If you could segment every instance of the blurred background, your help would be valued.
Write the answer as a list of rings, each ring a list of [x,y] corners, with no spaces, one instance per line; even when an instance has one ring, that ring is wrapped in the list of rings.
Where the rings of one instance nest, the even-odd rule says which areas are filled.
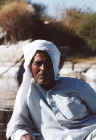
[[[22,40],[31,39],[36,39],[41,38],[53,41],[59,48],[63,48],[68,52],[67,56],[75,56],[82,57],[95,56],[96,50],[96,39],[95,41],[96,34],[95,29],[96,31],[96,1],[94,0],[74,0],[74,3],[72,0],[68,0],[67,2],[64,0],[45,0],[47,1],[41,0],[0,0],[0,32],[4,32],[5,34],[2,38],[2,33],[0,33],[0,43],[2,44],[6,42],[14,43],[14,42]]]
[[[45,39],[54,42],[58,48],[61,52],[61,56],[60,75],[65,76],[75,77],[84,80],[90,84],[95,91],[96,89],[96,1],[94,0],[65,0],[7,0],[0,0],[0,139],[5,140],[6,125],[11,116],[17,91],[22,81],[22,78],[24,71],[23,65],[24,61],[22,49],[22,46],[29,42],[30,40],[41,39]]]

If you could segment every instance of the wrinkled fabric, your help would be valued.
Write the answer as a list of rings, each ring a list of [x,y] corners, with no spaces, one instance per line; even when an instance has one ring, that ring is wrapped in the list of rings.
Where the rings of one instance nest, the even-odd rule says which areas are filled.
[[[96,129],[94,130],[90,133],[86,139],[87,140],[96,140]]]
[[[55,78],[56,80],[57,76],[57,75],[59,71],[60,58],[60,54],[61,55],[59,50],[57,48],[52,42],[44,40],[37,40],[33,41],[24,46],[23,47],[24,57],[25,61],[24,66],[25,70],[27,70],[30,63],[36,52],[36,51],[40,50],[42,51],[46,51],[50,57],[52,61],[54,70]]]
[[[96,94],[94,90],[86,83],[84,81],[73,78],[61,78],[57,76],[59,71],[60,53],[59,51],[54,44],[48,41],[42,40],[37,40],[29,43],[25,46],[23,47],[25,62],[24,64],[25,72],[23,76],[23,81],[20,88],[19,89],[17,94],[13,113],[11,118],[7,126],[7,130],[6,134],[7,138],[11,137],[12,139],[13,140],[20,140],[21,136],[22,136],[29,133],[33,135],[34,135],[35,131],[35,126],[41,135],[41,139],[46,140],[85,140],[89,135],[92,131],[96,129]],[[52,61],[53,65],[56,83],[56,87],[50,90],[46,91],[42,88],[36,83],[35,82],[29,69],[29,65],[37,50],[47,51]],[[87,139],[90,140],[92,139]]]
[[[31,83],[34,79],[33,80],[32,74],[29,69],[29,65],[32,59],[36,53],[36,51],[40,50],[42,51],[46,51],[51,59],[53,64],[54,72],[55,79],[58,79],[59,66],[60,60],[60,55],[61,55],[59,50],[57,48],[52,42],[44,40],[34,40],[36,41],[29,42],[22,47],[24,54],[24,58],[25,60],[24,65],[25,71],[23,75],[23,80],[21,86],[18,91],[16,99],[17,100],[14,109],[15,111],[18,107],[19,97],[18,98],[19,93],[20,95],[24,94],[22,95],[28,94],[30,87]],[[13,123],[12,126],[10,124],[10,127],[7,132],[7,137],[9,137],[14,132],[13,129]],[[15,120],[14,116],[18,116],[17,115],[13,115],[12,118],[14,119],[11,119],[15,121],[12,122],[14,123],[15,122],[16,124]],[[24,98],[22,102],[25,102],[26,98],[25,100]],[[22,134],[25,134],[25,130],[24,133]],[[19,108],[18,111],[19,113]],[[16,113],[18,114],[17,111]]]
[[[20,136],[21,136],[28,133],[32,134],[34,129],[32,121],[33,120],[38,130],[41,134],[42,135],[41,139],[48,140],[54,140],[52,139],[59,140],[87,140],[88,135],[90,138],[88,140],[93,140],[95,139],[91,139],[91,131],[92,133],[96,128],[96,98],[96,94],[94,90],[86,83],[84,81],[73,78],[59,78],[56,83],[56,87],[48,91],[46,91],[33,81],[32,81],[29,92],[30,93],[26,94],[22,93],[22,95],[18,94],[16,100],[14,111],[11,119],[7,127],[7,135],[8,137],[8,132],[11,128],[11,132],[13,132],[13,140],[17,140],[16,137],[16,132],[20,130]],[[32,118],[33,119],[31,120],[29,116],[29,113]],[[78,111],[79,107],[83,110]],[[69,115],[64,112],[68,112],[70,111]],[[72,106],[69,106],[71,102]],[[50,94],[51,92],[51,96],[50,98]],[[63,103],[64,100],[64,105]]]

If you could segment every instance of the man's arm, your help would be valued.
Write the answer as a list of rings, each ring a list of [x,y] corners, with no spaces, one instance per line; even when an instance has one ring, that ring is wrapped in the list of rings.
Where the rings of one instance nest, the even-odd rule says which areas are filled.
[[[78,84],[80,91],[80,95],[81,99],[85,102],[93,114],[96,114],[96,92],[89,84],[82,80],[80,80],[80,84]]]
[[[25,134],[27,135],[21,136],[21,139],[19,140],[35,140],[35,137],[34,137],[29,134]]]
[[[33,133],[34,133],[34,127],[35,129],[33,121],[30,118],[29,111],[27,103],[27,92],[25,95],[22,91],[22,93],[17,93],[17,95],[14,108],[12,116],[7,126],[7,131],[6,135],[8,139],[10,136],[12,140],[23,140],[20,138],[22,138],[22,137],[24,138],[22,139],[26,138],[25,140],[33,140],[33,136],[30,135]],[[24,136],[26,136],[24,137],[23,136]]]

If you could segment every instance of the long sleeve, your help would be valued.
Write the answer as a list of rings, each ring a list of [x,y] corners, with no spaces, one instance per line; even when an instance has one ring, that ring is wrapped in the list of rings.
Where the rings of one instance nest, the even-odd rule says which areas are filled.
[[[89,84],[82,80],[74,78],[64,77],[65,78],[61,78],[59,84],[60,90],[61,88],[64,92],[64,94],[68,95],[77,96],[81,98],[82,100],[83,101],[84,101],[93,113],[96,113],[96,92]]]
[[[80,91],[81,89],[80,95],[81,97],[85,102],[88,106],[89,108],[92,112],[92,113],[96,114],[96,91],[87,83],[81,80],[80,83]]]
[[[20,140],[20,138],[21,136],[29,133],[32,134],[33,131],[34,133],[34,127],[32,119],[30,118],[29,111],[27,104],[27,93],[23,92],[25,93],[21,92],[18,92],[17,95],[14,107],[14,110],[11,118],[7,126],[7,132],[6,134],[7,138],[11,137],[11,139],[16,140],[18,140],[16,139]],[[22,88],[21,86],[21,88],[20,91]]]

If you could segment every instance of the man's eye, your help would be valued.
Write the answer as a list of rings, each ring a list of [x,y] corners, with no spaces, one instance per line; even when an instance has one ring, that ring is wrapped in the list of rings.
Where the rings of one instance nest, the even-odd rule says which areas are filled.
[[[50,64],[48,63],[44,63],[44,64],[41,62],[35,62],[32,64],[39,67],[43,64],[45,68],[49,68],[50,66]]]
[[[47,69],[49,66],[49,64],[47,63],[45,65]]]
[[[34,65],[39,66],[41,65],[41,62],[35,62]]]

